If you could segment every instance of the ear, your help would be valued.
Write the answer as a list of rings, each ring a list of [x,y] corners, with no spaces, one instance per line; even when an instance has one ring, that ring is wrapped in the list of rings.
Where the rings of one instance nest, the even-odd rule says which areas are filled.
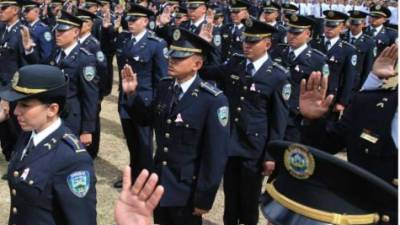
[[[59,114],[60,109],[59,105],[55,103],[51,103],[48,107],[47,116],[51,118],[53,118]]]
[[[193,71],[197,71],[196,72],[202,68],[203,64],[203,60],[202,56],[198,55],[196,55],[194,59],[195,60],[194,63]]]

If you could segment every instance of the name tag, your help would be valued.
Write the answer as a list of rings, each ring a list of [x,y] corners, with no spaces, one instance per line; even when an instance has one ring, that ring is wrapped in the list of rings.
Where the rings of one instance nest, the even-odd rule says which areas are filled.
[[[361,138],[374,144],[379,140],[379,138],[372,135],[370,133],[365,130],[364,130],[360,136]]]

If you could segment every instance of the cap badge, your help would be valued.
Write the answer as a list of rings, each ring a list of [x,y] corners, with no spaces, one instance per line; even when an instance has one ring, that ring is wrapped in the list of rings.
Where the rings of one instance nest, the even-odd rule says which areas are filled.
[[[328,13],[328,17],[334,17],[335,15],[336,14],[332,11],[329,11]]]
[[[298,20],[298,16],[294,14],[290,16],[292,17],[290,18],[293,22],[297,22]]]
[[[355,11],[354,14],[355,16],[356,14],[356,16],[360,14],[359,11]]]
[[[374,8],[377,10],[381,10],[381,5],[378,5]]]
[[[246,18],[245,25],[248,27],[252,27],[253,25],[253,23],[251,19],[249,17],[247,20]]]
[[[177,41],[178,40],[180,39],[181,35],[181,33],[179,29],[176,29],[173,33],[173,40]]]
[[[315,165],[315,161],[313,156],[306,147],[296,144],[294,144],[289,146],[289,148],[285,150],[284,157],[284,163],[286,168],[290,174],[294,177],[298,179],[307,179],[314,173]]]

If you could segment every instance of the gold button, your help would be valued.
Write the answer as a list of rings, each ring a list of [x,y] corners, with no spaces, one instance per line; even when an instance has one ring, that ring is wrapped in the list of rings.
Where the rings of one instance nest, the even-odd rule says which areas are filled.
[[[171,118],[170,120],[169,118],[167,121],[167,124],[171,124],[172,122]]]
[[[14,189],[12,189],[12,195],[15,196],[16,196],[16,190]]]
[[[240,120],[237,118],[235,118],[234,121],[237,122]]]
[[[165,153],[167,153],[169,149],[167,148],[169,147],[164,147],[163,149]]]
[[[170,134],[169,133],[165,133],[165,137],[168,138],[170,138]]]
[[[241,107],[238,107],[237,110],[239,112],[242,110]]]
[[[369,149],[367,147],[365,150],[366,155],[367,154],[369,153]]]
[[[382,217],[382,221],[386,223],[390,222],[390,217],[387,215],[383,215]]]
[[[161,163],[165,166],[168,164],[167,161],[164,161]]]
[[[241,102],[242,101],[245,99],[242,95],[240,98]]]
[[[18,171],[14,171],[13,175],[15,176],[13,177],[18,177],[19,176],[19,172]]]
[[[13,214],[17,214],[17,209],[18,208],[14,207],[12,209]]]
[[[392,183],[396,186],[398,186],[398,179],[393,179]]]
[[[31,179],[29,182],[29,185],[33,185],[34,183],[33,179],[32,181]]]

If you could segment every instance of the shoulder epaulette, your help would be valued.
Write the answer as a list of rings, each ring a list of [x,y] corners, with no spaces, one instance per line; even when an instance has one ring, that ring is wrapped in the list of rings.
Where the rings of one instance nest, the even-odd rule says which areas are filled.
[[[148,38],[152,40],[159,41],[157,42],[162,42],[163,39],[159,37],[155,36],[155,34],[150,34],[152,35],[148,35]]]
[[[48,27],[49,26],[41,21],[39,21],[39,24],[44,27]]]
[[[205,90],[212,94],[212,95],[217,96],[223,93],[222,92],[222,91],[216,87],[207,82],[201,82],[200,86]]]
[[[231,56],[233,57],[242,58],[246,58],[243,54],[235,53]]]
[[[65,133],[62,138],[76,153],[85,152],[86,152],[86,150],[75,135],[71,133]]]
[[[80,50],[86,54],[87,55],[94,55],[86,49],[81,47]]]
[[[364,33],[363,33],[362,37],[365,37],[363,38],[368,39],[374,41],[374,38]]]
[[[96,45],[101,43],[94,37],[92,36],[91,35],[90,40],[96,44]]]
[[[348,42],[342,40],[342,43],[345,45],[353,48],[356,49],[356,47]]]
[[[287,73],[290,71],[288,70],[281,65],[275,62],[273,62],[273,66],[277,68],[282,71],[282,72],[286,74]]]
[[[325,56],[327,55],[322,52],[316,49],[312,48],[312,51],[315,53],[324,57],[327,57]]]
[[[395,32],[397,34],[398,31],[395,29],[391,27],[385,26],[385,29],[390,30],[388,31]]]

